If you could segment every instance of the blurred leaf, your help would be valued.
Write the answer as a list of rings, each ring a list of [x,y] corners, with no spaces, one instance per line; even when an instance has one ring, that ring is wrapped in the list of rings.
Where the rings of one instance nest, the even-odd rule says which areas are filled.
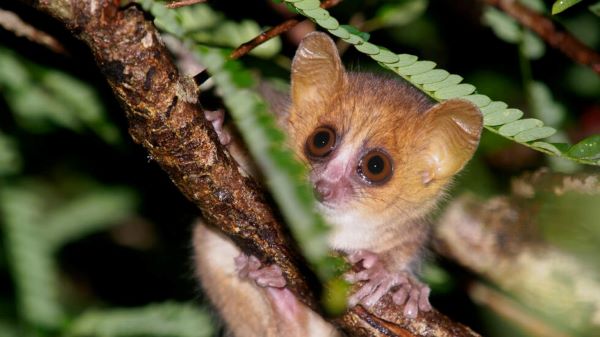
[[[0,336],[5,337],[24,337],[22,333],[19,330],[17,326],[14,321],[10,321],[4,318],[0,320]]]
[[[586,138],[578,143],[574,145],[569,149],[568,154],[576,158],[583,158],[595,160],[600,158],[600,134],[596,134]]]
[[[540,208],[538,212],[533,213],[536,217],[544,238],[566,250],[575,253],[581,259],[587,262],[591,266],[596,268],[593,272],[599,272],[597,258],[600,254],[600,247],[598,243],[600,239],[600,227],[597,222],[600,217],[600,195],[590,195],[572,191],[558,195],[554,193],[536,193],[535,205]]]
[[[49,94],[55,99],[62,102],[63,108],[62,114],[74,120],[77,120],[80,124],[85,125],[98,134],[103,139],[107,142],[113,144],[119,141],[120,135],[117,128],[106,120],[104,107],[99,97],[94,89],[86,84],[65,73],[53,71],[49,71],[40,80],[40,85],[45,87]]]
[[[22,159],[18,149],[16,141],[11,137],[0,132],[0,176],[15,174],[21,170],[22,163]]]
[[[380,7],[378,9],[371,25],[376,25],[376,28],[379,28],[389,26],[400,26],[405,25],[413,21],[423,15],[428,5],[428,0],[404,0],[402,1],[397,1],[393,3],[385,3]]]
[[[93,131],[105,141],[112,144],[120,141],[120,134],[118,128],[108,121],[103,103],[94,89],[87,84],[70,75],[55,69],[45,68],[22,59],[13,51],[0,47],[0,84],[4,89],[2,93],[21,127],[33,132],[46,132],[57,126],[80,132],[87,128]]]
[[[600,16],[600,1],[592,5],[591,5],[588,7],[591,12],[598,16]]]
[[[214,332],[212,319],[207,311],[191,304],[167,302],[168,303],[154,304],[139,308],[96,310],[88,311],[73,321],[67,329],[66,336],[89,336],[106,337],[139,336],[176,337],[206,337],[213,336]]]
[[[545,53],[545,45],[543,41],[535,34],[528,30],[523,30],[522,37],[522,43],[519,45],[524,55],[529,59],[535,60],[541,58]]]
[[[21,62],[18,59],[13,52],[7,49],[0,47],[0,89],[7,90],[17,90],[27,86],[30,81],[30,77],[25,65]]]
[[[45,225],[45,231],[49,245],[55,249],[60,247],[67,242],[73,241],[91,233],[107,229],[107,227],[116,224],[121,220],[127,216],[133,214],[137,199],[133,191],[126,188],[117,188],[103,187],[89,190],[79,194],[62,204],[46,216]]]
[[[45,198],[50,196],[43,195],[39,189],[29,185],[19,185],[10,187],[5,186],[0,189],[0,211],[6,243],[6,248],[10,257],[9,261],[13,278],[16,288],[19,313],[26,323],[35,327],[56,330],[64,323],[65,313],[59,299],[59,282],[57,269],[53,260],[52,251],[44,234],[42,224],[44,219],[43,206]]]
[[[7,249],[9,253],[13,279],[16,284],[20,315],[31,325],[53,330],[60,328],[64,322],[65,315],[61,298],[59,292],[61,288],[54,259],[58,246],[69,240],[106,228],[133,211],[135,197],[130,190],[121,188],[101,188],[93,184],[85,184],[76,177],[68,176],[66,184],[77,185],[66,199],[60,187],[63,182],[55,181],[51,184],[43,180],[23,180],[0,188],[0,212],[5,234]]]
[[[226,51],[199,46],[194,50],[211,73],[225,103],[257,164],[265,176],[269,187],[288,225],[302,252],[324,284],[328,284],[336,275],[332,274],[331,261],[327,239],[329,227],[315,209],[315,200],[311,187],[306,180],[307,174],[305,166],[298,162],[284,141],[285,136],[281,130],[277,128],[274,115],[267,111],[267,106],[256,93],[247,88],[233,82],[231,71],[247,72],[237,61],[229,60]],[[326,293],[324,298],[331,296],[336,299],[339,294]],[[326,291],[340,291],[340,287],[326,289]]]
[[[172,9],[167,9],[164,4],[151,0],[138,0],[137,2],[146,10],[150,12],[155,18],[154,22],[160,29],[181,38],[190,39],[196,43],[235,48],[261,34],[263,30],[254,20],[243,20],[239,23],[225,18],[223,14],[213,9],[207,4],[199,4]],[[250,52],[251,55],[264,58],[270,58],[278,54],[281,49],[281,40],[278,36],[257,47]]]
[[[501,11],[495,8],[490,6],[486,6],[484,10],[483,17],[483,23],[489,26],[499,38],[510,43],[517,43],[521,41],[522,32],[520,27],[516,21],[512,18]]]
[[[546,124],[550,126],[557,127],[563,122],[566,116],[565,108],[554,100],[549,88],[543,83],[538,81],[531,81],[528,86],[528,91],[531,101],[531,111],[535,117],[540,119]]]
[[[551,12],[553,16],[554,15],[558,14],[578,3],[582,1],[580,0],[558,0],[553,3]]]

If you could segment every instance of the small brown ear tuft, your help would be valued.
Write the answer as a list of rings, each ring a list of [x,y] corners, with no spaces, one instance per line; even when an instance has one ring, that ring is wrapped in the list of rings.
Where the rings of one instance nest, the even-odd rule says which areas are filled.
[[[460,171],[473,155],[478,145],[483,125],[482,115],[477,106],[467,100],[457,99],[451,99],[438,104],[427,111],[425,116],[428,130],[431,130],[426,139],[428,146],[426,155],[427,169],[422,175],[428,179],[422,183],[427,184],[433,180],[447,180]]]
[[[291,75],[291,90],[292,100],[294,104],[303,104],[303,102],[312,100],[317,101],[325,99],[337,92],[344,86],[347,80],[346,74],[338,53],[336,46],[333,41],[327,34],[319,32],[313,32],[306,35],[301,42],[293,59]]]

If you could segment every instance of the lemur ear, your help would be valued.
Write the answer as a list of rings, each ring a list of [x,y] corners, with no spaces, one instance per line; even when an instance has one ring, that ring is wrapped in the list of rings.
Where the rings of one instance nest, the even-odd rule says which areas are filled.
[[[292,63],[291,78],[291,93],[293,102],[300,105],[308,101],[321,101],[329,98],[335,93],[340,91],[347,81],[347,76],[338,53],[336,46],[333,41],[327,34],[319,32],[312,32],[304,37],[297,50]]]
[[[427,139],[428,145],[425,153],[426,169],[423,173],[423,183],[427,184],[434,180],[439,180],[443,182],[459,172],[472,157],[479,143],[483,125],[482,115],[478,107],[466,100],[458,99],[450,99],[434,106],[426,112],[426,126],[430,131]]]

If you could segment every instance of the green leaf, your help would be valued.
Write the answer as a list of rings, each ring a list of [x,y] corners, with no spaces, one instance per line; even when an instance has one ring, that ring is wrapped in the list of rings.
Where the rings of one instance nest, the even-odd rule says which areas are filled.
[[[523,116],[523,112],[517,109],[509,109],[506,103],[498,101],[492,102],[490,98],[484,95],[474,94],[476,88],[469,84],[461,84],[463,77],[453,74],[448,74],[440,69],[435,69],[435,64],[430,61],[419,61],[416,56],[407,54],[399,54],[396,63],[380,62],[379,64],[395,72],[437,101],[459,97],[470,100],[480,108],[483,115],[485,128],[491,132],[501,135],[529,147],[548,154],[559,154],[564,157],[577,162],[595,165],[600,165],[600,161],[596,162],[590,160],[566,156],[561,152],[557,153],[558,147],[546,142],[531,142],[538,139],[547,137],[556,133],[555,129],[549,126],[540,126],[538,122],[527,121],[502,128],[503,125],[517,121]],[[523,54],[529,58],[537,58],[543,55],[545,48],[539,39],[531,33],[522,29],[515,20],[491,6],[487,6],[484,15],[484,20],[494,31],[498,36],[511,43],[520,44]],[[560,106],[554,102],[548,92],[543,87],[534,85],[531,91],[532,101],[535,108],[534,114],[543,121],[548,120],[548,124],[557,123],[562,117]],[[358,50],[369,55],[377,60],[375,52],[376,47],[383,51],[383,48],[375,45],[362,45],[365,41],[358,35],[363,33],[352,28],[343,31],[336,26],[334,34],[344,35],[344,41],[358,46]],[[536,11],[541,13],[545,12],[545,4],[539,0],[526,0],[524,4]],[[287,0],[286,2],[294,7],[295,1]]]
[[[399,56],[394,53],[393,53],[388,50],[384,49],[380,49],[380,51],[378,54],[372,55],[371,56],[375,61],[380,62],[386,64],[390,64],[395,63],[399,61]]]
[[[134,192],[129,189],[123,188],[112,188],[108,187],[98,188],[94,187],[87,191],[83,191],[72,198],[66,201],[54,210],[45,216],[45,225],[46,239],[51,247],[56,250],[66,243],[80,238],[86,235],[106,229],[117,224],[125,218],[133,214],[137,201],[137,197]]]
[[[558,14],[578,3],[582,1],[580,0],[558,0],[553,3],[551,12],[553,16],[554,15]]]
[[[493,112],[484,115],[484,125],[489,126],[496,126],[501,125],[515,121],[519,119],[523,116],[523,112],[518,109],[514,109],[510,108],[512,109],[507,109]]]
[[[335,29],[339,27],[339,23],[336,18],[331,17],[327,17],[329,18],[320,19],[316,19],[316,22],[321,26],[327,29]]]
[[[461,76],[453,74],[452,74],[442,81],[423,85],[423,88],[428,91],[432,91],[432,92],[448,87],[454,86],[460,83],[463,79]]]
[[[329,12],[321,8],[315,8],[317,9],[304,10],[304,13],[308,16],[316,20],[325,20],[329,18],[330,18]]]
[[[330,30],[330,33],[342,39],[346,39],[350,37],[350,33],[346,28],[346,26],[341,25],[343,26],[340,26],[335,29]]]
[[[460,98],[467,100],[468,100],[475,104],[477,106],[481,108],[482,107],[488,106],[491,102],[491,100],[488,96],[479,94],[473,94],[466,96]]]
[[[556,129],[550,127],[544,126],[542,127],[538,127],[529,129],[521,132],[515,136],[515,140],[521,143],[529,142],[535,140],[549,137],[556,133]]]
[[[563,151],[555,144],[544,142],[534,142],[532,145],[536,147],[541,148],[547,150],[551,152],[555,155],[560,156]],[[567,145],[566,147],[568,150],[568,144],[564,144],[562,145]]]
[[[318,0],[304,0],[296,3],[295,2],[295,7],[301,10],[314,9],[319,8],[320,6],[320,1]]]
[[[490,114],[497,113],[497,112],[505,110],[508,106],[506,103],[498,101],[494,101],[489,104],[488,105],[481,108],[482,113],[484,116]]]
[[[420,74],[411,76],[411,81],[417,84],[425,84],[434,83],[442,81],[447,78],[450,74],[446,71],[441,69],[436,69]]]
[[[132,336],[148,336],[209,337],[215,333],[211,316],[207,311],[191,304],[167,302],[167,303],[154,304],[139,308],[96,310],[89,310],[73,321],[67,329],[66,336],[72,337],[83,336],[121,337]]]
[[[437,98],[442,100],[454,98],[458,98],[472,94],[475,90],[475,87],[470,84],[462,83],[455,86],[446,87],[436,91],[434,95]]]
[[[407,54],[398,54],[399,60],[395,63],[388,65],[393,68],[399,68],[409,66],[415,63],[418,59],[418,57],[413,55]]]
[[[365,32],[360,31],[359,29],[353,26],[349,25],[340,25],[340,27],[344,29],[352,35],[356,35],[365,41],[368,41],[370,37],[370,34]]]
[[[365,54],[370,55],[374,55],[379,54],[379,48],[376,46],[368,42],[363,42],[365,43],[360,43],[355,46],[357,50],[358,50]]]
[[[543,126],[543,122],[537,119],[530,118],[528,119],[521,119],[501,126],[498,130],[500,134],[504,136],[511,137],[516,135],[526,130],[527,130]]]
[[[434,68],[436,64],[434,62],[430,61],[418,61],[413,64],[409,66],[400,68],[398,71],[401,75],[416,75],[424,73]]]
[[[577,158],[591,159],[593,160],[600,159],[600,134],[596,134],[586,138],[578,143],[574,145],[568,150],[567,155]]]

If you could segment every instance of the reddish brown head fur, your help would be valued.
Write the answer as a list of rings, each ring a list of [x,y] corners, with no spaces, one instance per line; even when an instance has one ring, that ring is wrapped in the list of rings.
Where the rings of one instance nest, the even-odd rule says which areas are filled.
[[[443,188],[471,157],[478,143],[482,126],[481,114],[473,104],[463,100],[451,100],[437,104],[421,92],[398,79],[363,73],[347,73],[342,65],[333,41],[324,33],[311,33],[304,39],[298,49],[292,65],[292,102],[289,118],[289,127],[291,144],[298,157],[311,166],[311,181],[322,190],[332,189],[323,203],[323,208],[331,223],[344,222],[339,217],[350,216],[355,222],[372,223],[367,220],[374,213],[387,224],[397,221],[407,221],[424,215],[435,203]],[[365,153],[377,149],[389,155],[393,169],[390,178],[379,184],[367,183],[357,168]],[[323,126],[329,127],[335,131],[336,139],[335,149],[325,157],[316,159],[306,154],[306,141],[316,129]]]

